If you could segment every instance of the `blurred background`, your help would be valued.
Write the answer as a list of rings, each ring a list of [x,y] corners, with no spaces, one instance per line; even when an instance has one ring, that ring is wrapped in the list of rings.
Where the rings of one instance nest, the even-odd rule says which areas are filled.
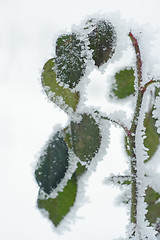
[[[58,108],[53,104],[48,101],[41,88],[40,79],[42,69],[45,62],[54,55],[54,42],[57,36],[64,31],[69,31],[73,24],[79,25],[84,18],[95,13],[106,14],[112,12],[116,12],[120,14],[121,18],[142,25],[147,25],[153,34],[153,42],[152,51],[158,68],[160,69],[160,17],[159,13],[160,5],[159,0],[140,0],[129,1],[127,0],[99,0],[91,1],[83,0],[79,1],[67,0],[69,1],[41,0],[0,0],[0,193],[0,238],[3,240],[53,240],[92,239],[111,240],[117,237],[125,235],[125,227],[128,222],[127,209],[123,206],[116,206],[115,202],[117,197],[120,193],[119,189],[112,186],[106,186],[102,184],[103,179],[111,173],[117,173],[126,169],[127,158],[124,150],[122,138],[122,133],[120,129],[112,127],[111,144],[107,154],[103,160],[98,164],[96,172],[92,173],[85,183],[85,189],[84,198],[80,196],[78,201],[82,201],[82,207],[72,211],[57,230],[53,226],[51,222],[40,213],[36,206],[38,187],[34,179],[34,168],[38,155],[57,123],[65,125],[67,121],[67,116]]]

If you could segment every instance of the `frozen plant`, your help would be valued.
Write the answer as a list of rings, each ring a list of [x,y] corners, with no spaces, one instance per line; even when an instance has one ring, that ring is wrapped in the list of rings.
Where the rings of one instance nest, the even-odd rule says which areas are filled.
[[[131,239],[142,240],[147,239],[152,240],[157,239],[158,235],[160,222],[160,175],[148,168],[159,145],[160,121],[160,102],[159,79],[154,72],[146,52],[145,45],[145,34],[134,26],[132,30],[123,23],[125,22],[120,23],[120,19],[113,16],[107,18],[102,16],[97,16],[86,20],[80,27],[74,27],[71,33],[66,33],[59,36],[56,41],[55,57],[47,61],[43,68],[41,80],[44,90],[49,99],[68,114],[69,121],[67,126],[63,129],[59,128],[57,132],[51,136],[40,157],[35,170],[35,178],[40,188],[37,203],[39,208],[45,213],[55,226],[58,226],[74,204],[76,200],[77,192],[77,183],[84,173],[105,154],[105,150],[109,147],[109,129],[111,124],[116,124],[124,130],[125,146],[129,161],[128,170],[122,175],[117,176],[111,175],[107,180],[107,182],[118,184],[128,190],[129,194],[126,194],[126,199],[123,198],[123,202],[130,207],[130,222],[127,227],[126,239]],[[107,84],[108,88],[107,93],[107,102],[118,104],[123,104],[127,101],[131,102],[133,113],[128,119],[122,111],[110,112],[103,113],[98,107],[89,107],[85,104],[86,98],[86,87],[89,82],[89,75],[95,69],[106,74]],[[123,64],[118,64],[124,54],[130,54],[131,61],[124,61]],[[107,75],[107,71],[112,65],[112,74]]]

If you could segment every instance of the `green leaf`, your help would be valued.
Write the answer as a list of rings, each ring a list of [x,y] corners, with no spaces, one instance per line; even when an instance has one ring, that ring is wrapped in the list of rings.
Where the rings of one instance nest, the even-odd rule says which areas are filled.
[[[121,99],[126,97],[132,94],[134,94],[135,90],[134,89],[134,81],[135,79],[134,72],[133,68],[129,69],[126,69],[122,70],[115,75],[116,85],[114,89],[112,90],[117,97]]]
[[[79,93],[77,92],[70,92],[72,91],[68,88],[64,88],[63,86],[60,86],[56,79],[56,74],[54,70],[54,66],[55,66],[53,57],[52,59],[48,60],[44,66],[41,79],[42,83],[43,86],[46,93],[50,100],[51,100],[58,105],[61,109],[66,110],[66,106],[64,104],[71,108],[75,111],[78,103],[79,101]],[[61,97],[63,101],[59,101]]]
[[[145,134],[146,138],[144,140],[144,144],[147,149],[148,147],[148,152],[149,158],[145,161],[147,161],[153,156],[157,149],[160,143],[160,137],[158,133],[157,134],[157,129],[155,125],[156,121],[152,116],[152,110],[147,113],[144,121],[144,125],[146,128]]]
[[[35,171],[35,177],[39,186],[45,193],[50,194],[57,186],[65,176],[65,173],[68,167],[69,158],[68,149],[66,144],[64,140],[61,136],[59,132],[56,135],[51,138],[45,150],[41,156],[36,170]]]
[[[83,175],[86,171],[87,169],[85,165],[81,165],[81,164],[82,163],[78,162],[76,171],[75,172],[76,175],[79,180],[79,177]]]
[[[160,92],[160,87],[155,87],[155,93],[154,94],[156,99],[157,95],[158,97]]]
[[[55,58],[56,72],[57,76],[62,83],[68,84],[71,89],[75,87],[79,82],[81,77],[84,75],[86,67],[85,62],[85,58],[86,58],[84,54],[83,55],[85,46],[83,42],[79,39],[75,33],[73,33],[69,35],[63,35],[58,38],[56,44],[56,60]]]
[[[72,144],[74,152],[78,158],[83,161],[89,163],[98,151],[100,147],[101,139],[100,130],[98,125],[94,119],[91,115],[83,114],[82,119],[83,120],[79,123],[71,121],[71,126]]]
[[[62,132],[63,134],[64,139],[69,149],[72,149],[71,135],[70,127],[67,126]]]
[[[160,198],[160,194],[156,192],[150,187],[148,187],[146,191],[145,200],[147,203],[148,205],[149,203],[149,205],[154,203]]]
[[[146,114],[144,121],[144,125],[146,129],[145,130],[145,134],[144,145],[148,150],[147,152],[149,157],[144,161],[146,162],[150,160],[157,150],[160,143],[160,136],[157,132],[157,129],[155,125],[156,121],[153,117],[152,114],[153,109]],[[129,146],[127,142],[127,138],[125,135],[126,151],[128,155],[130,155],[130,151],[128,149]]]
[[[72,142],[71,131],[69,127],[66,127],[63,131],[65,141],[69,149],[73,149]],[[79,163],[78,161],[77,166],[75,173],[78,178],[83,174],[87,171],[85,170],[87,170],[85,165],[81,165],[80,161]]]
[[[160,202],[155,202],[160,198],[160,194],[156,192],[151,188],[149,186],[146,191],[146,195],[145,199],[148,205],[147,209],[148,211],[146,215],[147,220],[152,224],[156,223],[157,221],[160,217]]]
[[[92,56],[96,66],[99,67],[104,63],[108,61],[112,56],[115,51],[116,37],[115,29],[114,28],[112,24],[108,21],[107,22],[103,20],[97,21],[95,23],[94,19],[92,20],[91,20],[87,23],[90,23],[92,27],[94,27],[93,31],[92,32],[88,34],[89,44],[89,48],[93,50]]]
[[[148,211],[146,215],[146,217],[151,224],[156,223],[157,221],[160,217],[160,202],[158,203],[154,203],[156,204],[149,205],[147,209]]]
[[[68,181],[66,186],[64,187],[63,192],[59,192],[57,197],[53,199],[54,198],[42,199],[38,198],[37,204],[39,209],[42,209],[47,211],[48,213],[48,217],[52,222],[55,226],[58,226],[62,220],[70,210],[70,209],[74,204],[76,198],[77,190],[77,180],[75,175],[73,175],[71,179],[71,180]]]

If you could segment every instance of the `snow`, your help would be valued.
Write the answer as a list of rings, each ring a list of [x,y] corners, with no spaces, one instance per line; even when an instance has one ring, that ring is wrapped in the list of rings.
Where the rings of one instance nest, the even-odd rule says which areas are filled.
[[[146,167],[144,162],[148,157],[147,150],[144,146],[144,137],[145,129],[143,123],[148,106],[148,95],[149,91],[146,91],[143,98],[142,104],[137,120],[137,126],[135,134],[135,148],[134,150],[136,158],[136,168],[137,176],[136,174],[137,199],[137,203],[136,224],[129,224],[128,227],[130,230],[127,234],[127,239],[132,235],[131,239],[156,239],[156,232],[153,227],[149,227],[149,222],[147,221],[145,216],[147,212],[146,209],[147,206],[144,200],[145,192],[148,186],[153,186],[155,190],[159,190],[158,185],[154,186],[149,179],[146,175],[147,174]],[[147,50],[151,47],[149,40],[150,40],[149,35],[146,34],[145,27],[143,35],[143,27],[141,26],[137,27],[134,25],[130,28],[133,29],[133,33],[137,40],[140,48],[142,64],[142,70],[143,82],[140,84],[143,86],[152,79],[152,71],[150,71],[151,67],[152,59],[150,55]],[[126,40],[127,33],[129,28],[125,28],[124,21],[123,24],[123,28],[120,27],[119,20],[116,23],[113,21],[117,29],[122,29],[123,31],[122,36],[118,31],[118,37],[116,47],[116,51],[111,61],[110,60],[99,69],[102,74],[107,73],[107,68],[116,64],[122,57],[124,50],[124,45],[128,50],[131,44],[131,43]],[[114,111],[109,114],[107,107],[106,109],[107,113],[106,118],[110,118],[115,124],[118,123],[118,125],[130,129],[132,117],[130,120],[126,118],[126,113],[122,111]],[[132,67],[132,65],[136,69],[136,56],[134,53],[133,59],[127,67]],[[135,88],[136,91],[135,100],[138,96],[138,76],[135,72],[136,81]],[[110,80],[112,80],[108,85],[109,89],[113,83],[112,79],[110,76]],[[160,106],[157,102],[159,100],[157,97],[156,102],[156,106]],[[121,67],[125,68],[124,67],[125,62],[122,62]],[[156,117],[159,115],[155,112],[154,116]],[[92,65],[94,63],[90,62],[88,63]],[[138,107],[135,104],[134,108]],[[124,44],[118,44],[122,42]],[[111,100],[108,97],[107,100]],[[135,233],[133,237],[133,232]],[[133,65],[134,60],[135,64]],[[108,106],[108,102],[106,105]],[[133,117],[133,113],[131,116]],[[157,122],[157,126],[159,127]],[[148,61],[146,60],[151,59]],[[133,54],[133,52],[130,53]],[[92,69],[92,67],[89,68]]]
[[[133,4],[128,1],[112,1],[108,3],[101,0],[90,5],[85,1],[75,3],[71,1],[54,3],[48,0],[43,3],[39,1],[17,1],[13,3],[9,1],[1,1],[1,33],[0,42],[1,54],[0,58],[1,68],[1,137],[1,186],[2,196],[0,201],[2,206],[0,219],[1,225],[0,235],[3,240],[38,239],[80,239],[84,238],[99,239],[107,239],[111,240],[120,236],[125,237],[125,227],[128,217],[126,213],[127,207],[114,207],[113,202],[120,191],[110,186],[106,186],[100,183],[111,173],[117,174],[125,172],[128,162],[127,157],[124,153],[123,134],[118,137],[120,127],[116,128],[111,124],[110,134],[105,120],[99,121],[103,137],[103,141],[99,153],[94,158],[87,175],[79,181],[79,190],[75,207],[60,226],[63,235],[57,235],[49,222],[41,216],[35,206],[38,189],[33,176],[34,165],[39,151],[52,132],[56,122],[63,123],[62,129],[68,120],[67,115],[46,101],[36,80],[40,74],[44,63],[51,57],[52,49],[52,39],[60,35],[57,31],[65,33],[62,29],[66,28],[66,32],[70,32],[70,26],[74,23],[79,24],[83,17],[98,10],[102,10],[106,13],[101,15],[104,19],[108,15],[109,20],[114,23],[118,32],[118,44],[114,57],[107,63],[99,69],[95,68],[93,73],[93,62],[88,60],[87,75],[76,88],[81,90],[81,98],[77,112],[84,112],[93,113],[93,104],[101,112],[107,115],[118,120],[120,114],[124,124],[129,128],[132,117],[135,101],[132,97],[117,104],[117,100],[108,102],[105,95],[109,92],[112,76],[121,68],[134,65],[134,56],[127,33],[131,24],[138,37],[137,23],[151,21],[151,26],[147,25],[143,26],[143,31],[139,40],[142,51],[142,57],[145,62],[143,72],[146,83],[152,76],[156,79],[160,79],[159,68],[160,64],[159,53],[159,2],[155,0],[146,2],[135,0]],[[160,175],[155,173],[158,167],[159,151],[153,163],[147,164],[143,174],[147,172],[148,178],[141,190],[143,194],[147,183],[159,192],[158,180]],[[145,209],[142,198],[139,202],[139,208],[143,207],[142,216],[139,216],[140,224],[151,240],[155,239],[153,229],[147,228],[143,221]],[[159,97],[157,97],[154,115],[157,120],[157,126],[160,130]],[[138,147],[143,147],[142,135],[143,126],[139,126]],[[99,80],[104,84],[97,90],[93,82],[97,80],[97,87]],[[146,150],[139,153],[139,158],[145,159]],[[112,14],[107,11],[120,10],[121,14]],[[88,95],[94,88],[95,97]],[[71,116],[77,121],[80,116],[75,117],[71,111]],[[135,22],[129,23],[130,18],[134,18]],[[120,17],[120,15],[127,19],[127,25],[125,20]],[[151,164],[154,171],[150,171]],[[87,219],[80,219],[83,215]],[[92,203],[87,202],[90,198]],[[130,224],[127,228],[132,229]],[[102,98],[101,90],[104,94]],[[107,127],[107,135],[105,133]]]
[[[85,61],[86,67],[86,73],[74,89],[80,92],[80,101],[75,112],[71,110],[69,120],[80,122],[81,118],[81,114],[87,113],[92,115],[95,119],[100,128],[102,137],[100,149],[88,166],[88,172],[82,177],[83,181],[79,179],[78,186],[78,190],[84,192],[84,187],[91,173],[96,170],[98,162],[103,159],[106,154],[106,150],[109,146],[110,138],[109,128],[111,123],[124,129],[130,129],[133,118],[133,112],[136,107],[136,100],[138,97],[139,86],[138,81],[139,77],[136,68],[136,63],[137,59],[130,39],[128,35],[130,28],[138,42],[140,49],[142,64],[142,70],[143,82],[140,83],[143,86],[152,79],[151,62],[146,60],[151,59],[150,55],[147,51],[150,46],[149,37],[145,28],[143,32],[143,26],[135,26],[135,24],[131,24],[131,27],[115,13],[107,16],[97,15],[84,20],[84,23],[77,27],[72,28],[72,32],[76,32],[77,35],[85,44],[82,55],[88,57]],[[147,221],[145,216],[147,212],[146,208],[147,206],[144,199],[146,188],[150,186],[159,191],[159,187],[156,181],[152,181],[152,174],[147,175],[147,169],[144,162],[148,157],[147,150],[144,146],[145,129],[143,123],[148,106],[148,95],[149,93],[148,88],[144,95],[142,103],[139,110],[140,111],[135,121],[137,121],[137,125],[135,135],[135,150],[134,148],[136,165],[136,197],[137,201],[136,224],[131,223],[127,225],[126,239],[130,238],[135,240],[156,239],[156,232],[153,227],[149,227],[149,222]],[[107,22],[111,22],[116,30],[116,39],[115,52],[109,60],[99,68],[96,67],[92,58],[92,50],[88,49],[89,43],[87,36],[94,28],[94,20],[96,23],[99,19]],[[96,103],[96,107],[89,102],[88,94],[90,89],[92,96],[94,87],[95,87],[92,81],[92,77],[97,85],[96,90],[96,98],[98,98],[98,94],[103,95],[101,91],[97,92],[97,87],[99,86],[96,81],[102,79],[105,91],[102,91],[106,98],[106,92],[108,95],[115,81],[113,77],[116,72],[122,69],[133,67],[135,69],[135,96],[128,97],[120,101],[112,96],[112,98],[108,97],[105,100],[106,103],[105,110],[107,114],[102,111],[100,101]],[[60,190],[61,192],[69,179],[70,179],[76,168],[78,162],[82,161],[76,157],[71,149],[70,154],[70,164],[64,178],[54,191],[48,196],[55,198]],[[75,206],[72,207],[72,214],[78,211],[79,202],[82,202],[82,198],[78,194],[76,200]],[[127,118],[128,102],[132,103],[133,110],[132,108],[129,118]],[[63,97],[57,97],[56,102],[61,105],[63,104]],[[125,198],[121,196],[121,201],[130,196],[129,192],[126,189]],[[91,19],[93,19],[92,24],[86,27],[86,23]],[[119,105],[121,109],[124,104],[126,108],[125,110],[117,110]],[[126,62],[126,55],[129,55],[131,60]],[[66,216],[65,224],[68,225],[69,218]],[[156,108],[158,105],[159,97],[156,98]],[[158,117],[158,115],[156,111],[153,116]],[[116,107],[114,108],[110,107],[109,104]],[[101,120],[101,116],[106,119]],[[119,177],[116,181],[121,181]],[[109,83],[106,82],[109,78]],[[157,120],[157,126],[159,123]],[[96,113],[97,110],[99,114]]]

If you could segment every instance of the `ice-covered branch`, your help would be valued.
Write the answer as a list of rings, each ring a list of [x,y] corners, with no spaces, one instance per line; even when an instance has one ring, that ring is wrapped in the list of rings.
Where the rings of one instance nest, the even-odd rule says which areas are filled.
[[[138,180],[137,171],[137,164],[136,147],[136,143],[135,138],[138,124],[141,106],[144,92],[140,90],[140,88],[142,80],[142,63],[140,51],[137,39],[134,36],[130,31],[129,36],[130,38],[136,54],[136,61],[137,71],[138,81],[137,96],[137,100],[135,109],[134,116],[131,127],[130,132],[131,130],[131,134],[128,139],[129,139],[129,143],[131,162],[131,173],[132,177],[131,192],[131,222],[137,225],[137,203],[138,199],[137,194],[137,178]],[[131,233],[134,235],[135,233],[136,232]]]
[[[145,200],[144,199],[145,191],[147,187],[147,183],[145,174],[144,170],[145,150],[144,151],[143,136],[144,128],[143,123],[145,115],[144,106],[144,97],[145,89],[148,85],[152,83],[151,81],[146,84],[145,87],[142,87],[143,78],[142,75],[142,63],[139,45],[137,40],[134,35],[130,31],[129,36],[132,42],[133,47],[135,51],[136,56],[137,80],[138,80],[137,97],[136,105],[133,119],[130,130],[131,134],[128,137],[129,146],[130,150],[131,168],[131,219],[132,229],[130,233],[130,239],[138,239],[140,240],[147,239],[151,233],[153,240],[156,232],[149,231],[148,224],[145,220],[146,208]]]
[[[120,115],[120,111],[119,113],[118,111],[119,115],[117,114],[116,113],[113,117],[113,114],[108,115],[101,113],[101,115],[98,111],[94,111],[94,113],[100,115],[100,118],[106,120],[110,121],[110,122],[114,123],[120,127],[123,128],[124,132],[125,131],[126,136],[132,135],[131,134],[131,133],[128,127],[124,123],[123,124],[119,118],[121,117],[118,117],[118,119],[114,116],[117,115],[119,116]],[[124,114],[124,112],[121,112],[121,114]]]
[[[104,184],[112,183],[120,185],[129,185],[131,182],[131,176],[129,175],[118,175],[114,176],[116,175],[111,175],[111,176],[107,178],[104,180]]]
[[[109,117],[101,116],[102,119],[105,119],[112,122],[113,123],[115,123],[119,126],[123,128],[127,136],[129,136],[131,133],[129,129],[125,126],[124,126],[122,122],[121,124],[121,122],[111,118],[112,117]]]

